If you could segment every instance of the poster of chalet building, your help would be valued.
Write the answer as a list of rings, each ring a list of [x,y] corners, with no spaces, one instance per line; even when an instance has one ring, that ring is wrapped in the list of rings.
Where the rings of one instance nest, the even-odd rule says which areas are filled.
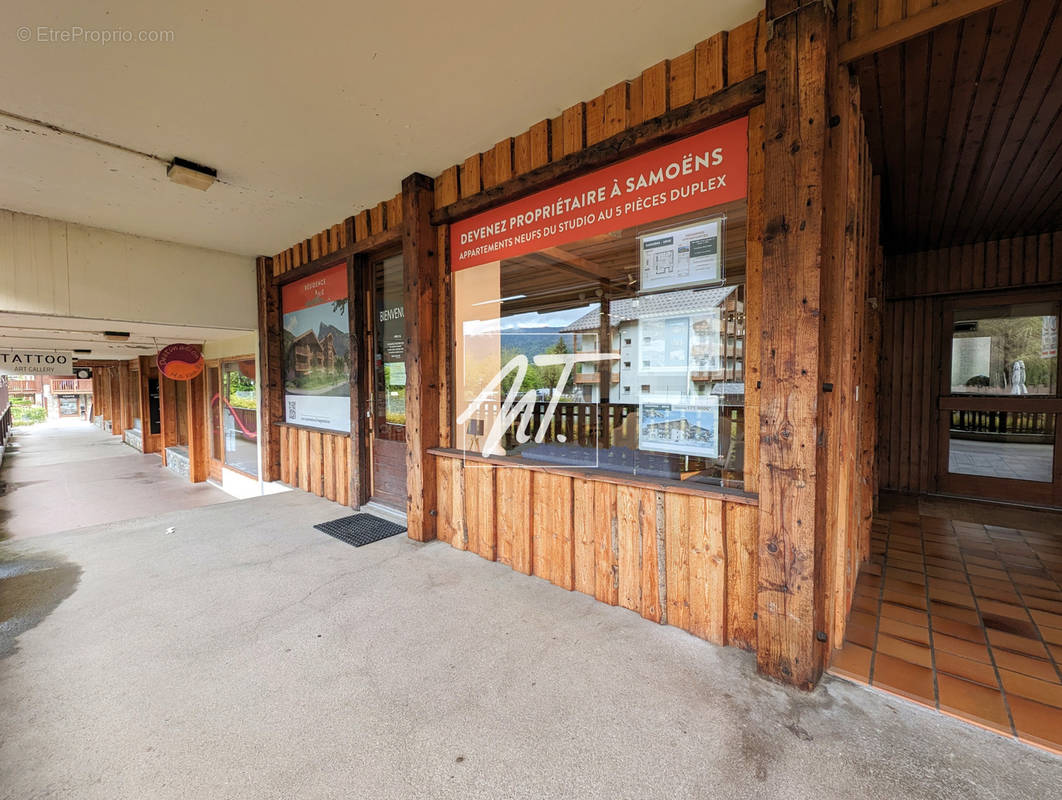
[[[350,432],[350,391],[349,378],[350,346],[346,265],[341,264],[310,277],[284,285],[282,292],[283,320],[283,361],[286,422],[325,430]]]

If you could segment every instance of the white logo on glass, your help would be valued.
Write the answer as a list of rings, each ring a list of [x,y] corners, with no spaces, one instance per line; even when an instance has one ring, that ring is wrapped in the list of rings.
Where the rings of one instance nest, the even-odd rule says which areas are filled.
[[[457,419],[458,424],[465,424],[488,402],[507,376],[515,372],[513,381],[499,412],[483,442],[482,453],[483,457],[505,455],[505,450],[499,446],[502,438],[513,423],[519,420],[516,436],[517,442],[524,444],[532,439],[528,429],[533,421],[537,395],[534,389],[529,390],[519,397],[519,387],[523,385],[529,362],[525,355],[521,354],[512,358],[490,381]],[[604,353],[578,353],[574,354],[540,354],[532,359],[537,366],[563,365],[556,385],[552,388],[550,401],[534,438],[537,443],[542,443],[549,428],[564,387],[567,383],[576,364],[583,362],[600,362],[620,359],[620,354]]]

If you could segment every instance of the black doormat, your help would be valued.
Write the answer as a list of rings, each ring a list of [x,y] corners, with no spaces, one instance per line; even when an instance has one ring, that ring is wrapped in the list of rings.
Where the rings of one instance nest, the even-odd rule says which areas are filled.
[[[360,513],[316,525],[312,527],[349,544],[358,547],[405,532],[406,528],[393,522],[368,514]]]

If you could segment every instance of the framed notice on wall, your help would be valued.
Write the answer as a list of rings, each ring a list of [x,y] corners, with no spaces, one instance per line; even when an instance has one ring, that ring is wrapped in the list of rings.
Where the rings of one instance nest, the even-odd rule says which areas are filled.
[[[722,253],[724,219],[720,217],[673,229],[639,237],[639,248],[641,281],[640,292],[645,293],[719,282],[723,280]]]
[[[282,291],[285,418],[287,423],[331,431],[350,432],[350,349],[347,264],[343,262],[304,278],[284,285]]]

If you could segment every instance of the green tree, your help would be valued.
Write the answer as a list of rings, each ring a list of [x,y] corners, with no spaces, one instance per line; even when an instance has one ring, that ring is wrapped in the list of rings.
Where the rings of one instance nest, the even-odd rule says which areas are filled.
[[[561,375],[564,369],[563,365],[548,365],[539,368],[542,375],[543,385],[551,389],[555,387],[559,388],[563,394],[569,393],[574,380],[573,373],[569,375],[568,380],[564,386],[558,386]],[[546,348],[545,354],[569,354],[571,351],[563,338],[559,338],[556,343]]]
[[[532,362],[530,362],[519,389],[521,393],[531,390],[535,390],[545,386],[541,368]],[[502,367],[514,358],[523,354],[516,348],[510,347],[502,350],[500,361]],[[501,383],[502,398],[506,396],[512,386],[517,374],[515,370],[506,374]]]

